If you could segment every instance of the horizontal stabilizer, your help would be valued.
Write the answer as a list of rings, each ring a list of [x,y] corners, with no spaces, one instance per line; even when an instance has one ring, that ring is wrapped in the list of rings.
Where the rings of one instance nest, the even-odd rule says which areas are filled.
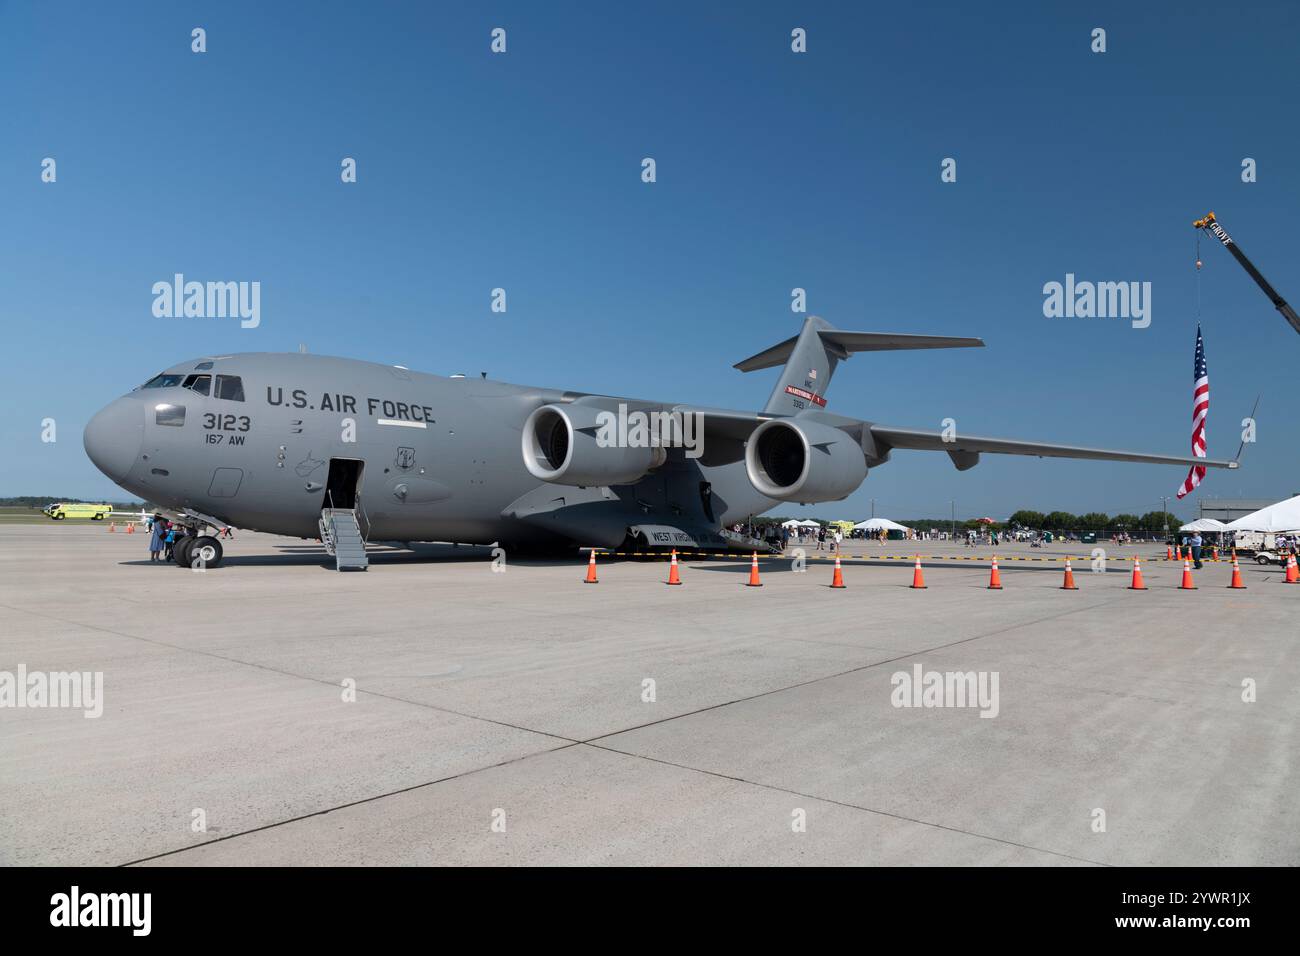
[[[949,348],[983,347],[985,343],[978,338],[847,331],[825,327],[816,331],[828,353],[842,359],[855,352]],[[738,363],[734,367],[744,373],[786,364],[795,348],[800,336],[794,336]]]

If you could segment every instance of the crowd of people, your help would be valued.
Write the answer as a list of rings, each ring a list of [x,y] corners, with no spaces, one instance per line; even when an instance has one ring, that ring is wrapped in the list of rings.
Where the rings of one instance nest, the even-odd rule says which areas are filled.
[[[964,529],[955,531],[904,529],[896,538],[906,541],[960,541],[966,548],[996,547],[1012,542],[1027,543],[1036,549],[1058,541],[1076,543],[1091,543],[1095,539],[1080,532],[1060,532],[1025,529],[999,529],[990,526],[977,529]],[[837,552],[845,540],[877,541],[882,547],[890,537],[887,530],[844,529],[840,526],[772,526],[767,528],[764,536],[770,543],[783,549],[793,546]],[[1178,533],[1175,543],[1188,550],[1196,568],[1201,569],[1202,554],[1212,545],[1227,550],[1240,545],[1234,533],[1214,534],[1212,541],[1196,531]],[[1274,535],[1273,551],[1284,563],[1291,554],[1300,559],[1300,532]],[[1149,538],[1135,538],[1131,533],[1121,531],[1094,538],[1119,548]],[[764,533],[751,527],[750,534]]]

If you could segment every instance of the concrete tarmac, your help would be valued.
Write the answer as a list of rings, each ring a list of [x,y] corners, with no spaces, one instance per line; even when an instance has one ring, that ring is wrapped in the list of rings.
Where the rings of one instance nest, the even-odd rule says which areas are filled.
[[[926,560],[927,591],[911,590],[910,554],[988,558],[991,552],[932,542],[846,545],[845,590],[830,590],[831,566],[815,559],[800,573],[789,558],[762,560],[763,588],[746,588],[748,560],[683,560],[683,588],[666,587],[667,562],[602,558],[597,586],[582,585],[582,562],[510,561],[496,574],[487,548],[441,548],[431,557],[378,548],[366,573],[338,573],[316,543],[238,532],[221,567],[203,572],[148,564],[146,535],[50,524],[0,527],[0,672],[103,672],[103,716],[88,719],[78,708],[0,707],[0,864],[367,864],[1294,865],[1299,864],[1300,586],[1283,585],[1281,569],[1242,564],[1247,591],[1228,590],[1231,565],[1207,563],[1192,592],[1177,590],[1182,569],[1153,544],[1114,549],[1106,572],[1091,571],[1091,548],[1001,547],[1003,591],[989,591],[987,562]],[[941,706],[897,707],[897,680],[921,672],[972,673],[998,692],[978,702],[939,696]],[[1060,563],[1005,559],[1054,557],[1072,552],[1079,591],[1062,591]],[[1142,556],[1147,592],[1128,591],[1131,554]]]

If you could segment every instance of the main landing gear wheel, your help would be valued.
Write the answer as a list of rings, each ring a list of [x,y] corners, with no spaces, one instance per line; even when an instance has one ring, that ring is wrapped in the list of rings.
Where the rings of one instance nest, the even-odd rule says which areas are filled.
[[[210,569],[219,566],[223,556],[223,547],[215,537],[205,535],[191,540],[188,550],[188,556],[187,565],[192,567],[197,563],[201,567]]]
[[[174,544],[173,549],[173,559],[174,563],[183,568],[188,568],[190,564],[189,552],[191,547],[197,539],[187,536],[177,540]]]

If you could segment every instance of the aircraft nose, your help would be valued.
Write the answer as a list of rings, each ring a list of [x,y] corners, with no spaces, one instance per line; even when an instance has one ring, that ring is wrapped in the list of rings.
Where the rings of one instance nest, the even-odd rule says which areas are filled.
[[[83,443],[87,455],[102,472],[115,481],[123,479],[135,463],[142,449],[144,425],[144,407],[141,402],[121,397],[97,413],[84,428]]]

